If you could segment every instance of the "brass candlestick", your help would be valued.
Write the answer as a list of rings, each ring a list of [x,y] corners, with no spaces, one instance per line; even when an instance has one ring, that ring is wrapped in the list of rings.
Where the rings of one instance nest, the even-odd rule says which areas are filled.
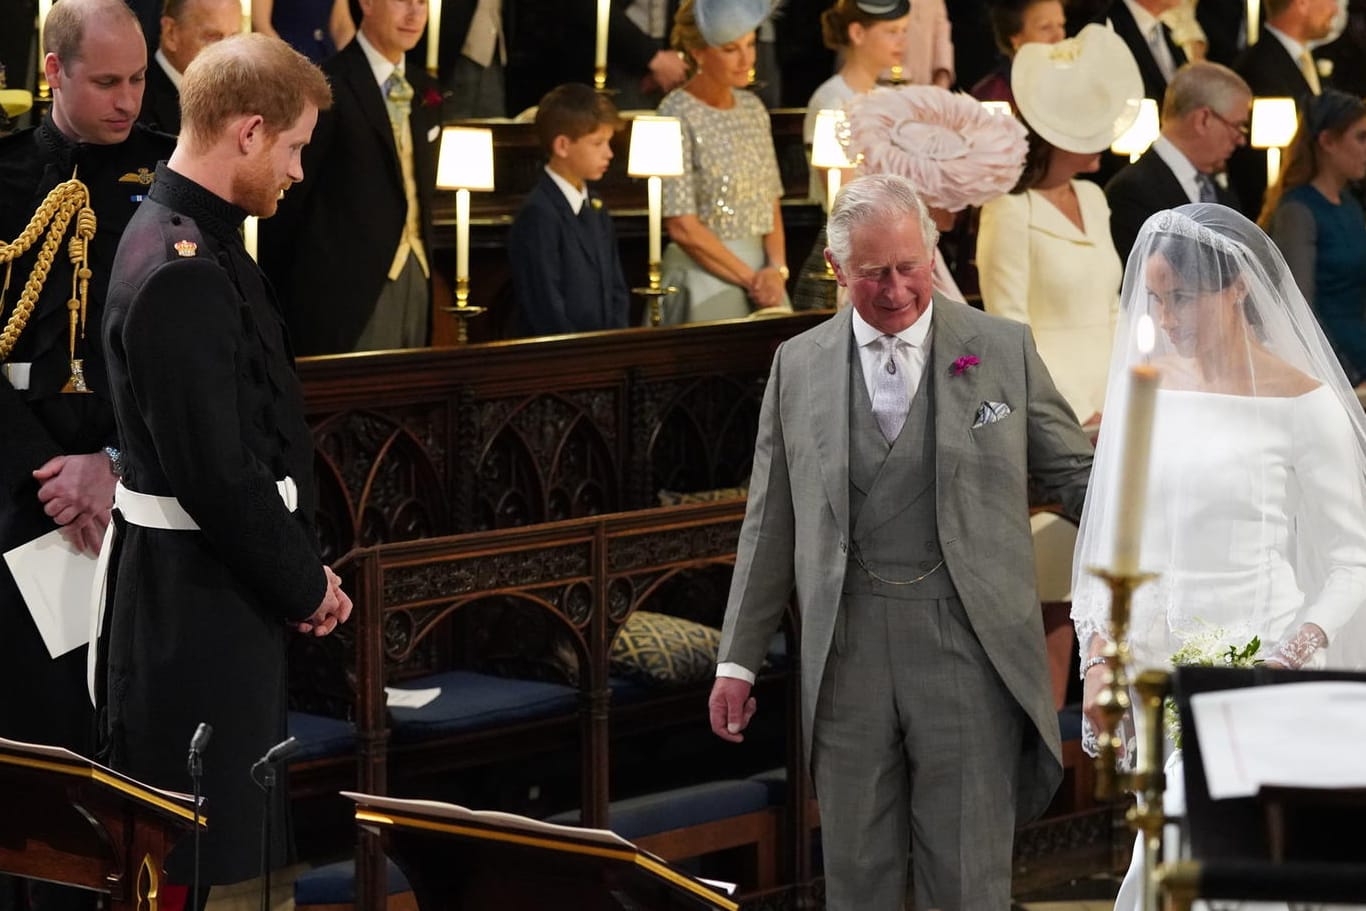
[[[1120,574],[1094,568],[1090,572],[1106,581],[1111,593],[1111,636],[1101,654],[1109,660],[1103,665],[1103,687],[1096,700],[1104,719],[1104,728],[1099,734],[1100,752],[1096,759],[1098,800],[1113,801],[1126,791],[1135,793],[1136,803],[1126,816],[1129,826],[1142,835],[1144,844],[1144,909],[1157,911],[1158,862],[1161,856],[1163,828],[1167,821],[1163,807],[1164,784],[1162,711],[1164,700],[1170,690],[1170,673],[1159,670],[1144,670],[1132,681],[1147,738],[1137,746],[1133,772],[1120,772],[1115,769],[1119,751],[1123,744],[1119,733],[1124,716],[1134,707],[1129,693],[1132,656],[1129,640],[1132,594],[1139,586],[1157,577],[1151,573]]]
[[[672,286],[662,286],[661,263],[657,261],[650,261],[648,268],[648,286],[632,288],[632,292],[646,298],[650,309],[650,325],[656,328],[662,324],[662,298],[667,295],[676,293],[678,289]]]
[[[468,322],[486,312],[486,308],[469,304],[469,277],[457,277],[455,288],[456,306],[443,308],[448,313],[454,316],[457,322],[457,345],[464,345],[468,343]]]

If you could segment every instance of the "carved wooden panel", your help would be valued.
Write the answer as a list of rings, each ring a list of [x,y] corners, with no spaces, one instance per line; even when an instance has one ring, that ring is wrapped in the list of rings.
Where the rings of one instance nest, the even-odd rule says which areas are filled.
[[[659,490],[694,492],[741,486],[749,473],[758,413],[773,351],[781,341],[827,317],[819,313],[757,321],[738,321],[656,330],[635,329],[531,341],[372,355],[302,359],[299,367],[318,452],[319,532],[326,560],[334,561],[353,548],[461,532],[522,526],[655,506]]]

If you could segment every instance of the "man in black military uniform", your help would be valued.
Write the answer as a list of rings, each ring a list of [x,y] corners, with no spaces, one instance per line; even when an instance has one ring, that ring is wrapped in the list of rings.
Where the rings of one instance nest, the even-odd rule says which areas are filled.
[[[45,72],[54,97],[50,114],[37,127],[0,138],[0,240],[15,242],[53,188],[75,176],[87,187],[97,229],[87,251],[90,274],[82,333],[79,313],[73,341],[66,302],[73,297],[73,265],[66,240],[61,241],[26,326],[0,343],[0,549],[6,552],[60,527],[73,548],[92,555],[98,550],[116,482],[105,447],[116,446],[114,423],[97,332],[119,235],[146,193],[157,161],[171,153],[172,140],[136,126],[147,57],[140,27],[122,0],[61,0],[47,19]],[[85,683],[86,647],[53,656],[41,637],[5,560],[0,563],[0,737],[60,745],[90,756],[94,748],[94,719]],[[25,254],[0,269],[10,269],[8,290],[0,297],[0,318],[15,330],[23,320],[15,313],[48,231],[47,224]],[[45,908],[91,905],[85,894],[34,886],[33,901]],[[27,908],[31,886],[0,881],[0,908],[10,901]],[[77,592],[66,610],[86,611],[89,595]],[[79,393],[73,374],[91,391]],[[77,233],[74,219],[66,236]]]
[[[54,7],[47,21],[45,71],[54,96],[51,111],[39,126],[0,139],[0,240],[15,241],[53,188],[75,176],[86,186],[97,225],[88,253],[89,290],[73,334],[67,304],[73,296],[73,266],[66,241],[59,246],[30,317],[10,346],[0,340],[0,427],[4,427],[0,458],[0,552],[60,528],[72,547],[90,555],[98,551],[116,482],[106,448],[117,444],[97,332],[120,233],[147,193],[157,161],[170,153],[174,141],[136,126],[147,59],[139,24],[122,0],[65,0]],[[0,694],[0,736],[62,745],[89,755],[93,748],[93,717],[85,686],[85,647],[54,658],[48,653],[6,564],[0,566]],[[47,232],[46,225],[26,253],[14,262],[2,314],[12,328],[25,321],[15,313]],[[66,236],[77,232],[74,218]],[[85,610],[86,595],[75,608]]]
[[[115,495],[115,528],[109,581],[107,671],[110,764],[157,786],[187,791],[186,747],[200,722],[215,729],[204,762],[203,792],[213,810],[202,844],[203,884],[233,883],[259,872],[263,796],[252,779],[252,763],[285,736],[287,639],[292,630],[324,636],[348,617],[351,605],[331,570],[322,564],[314,524],[313,446],[285,325],[269,285],[244,248],[238,229],[246,215],[271,216],[281,192],[302,178],[301,152],[332,95],[322,72],[278,39],[258,34],[233,36],[204,50],[188,67],[181,85],[182,127],[175,153],[159,169],[148,199],[129,224],[119,247],[102,330],[125,470]],[[193,876],[188,840],[170,856],[166,870],[172,882],[189,883]],[[281,787],[272,802],[275,862],[284,860],[285,804]]]

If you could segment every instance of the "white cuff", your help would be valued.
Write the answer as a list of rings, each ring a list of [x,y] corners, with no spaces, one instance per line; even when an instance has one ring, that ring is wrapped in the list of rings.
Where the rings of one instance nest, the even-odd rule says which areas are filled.
[[[755,674],[749,670],[736,663],[728,662],[718,664],[716,675],[718,677],[728,677],[740,679],[752,684],[755,682]]]

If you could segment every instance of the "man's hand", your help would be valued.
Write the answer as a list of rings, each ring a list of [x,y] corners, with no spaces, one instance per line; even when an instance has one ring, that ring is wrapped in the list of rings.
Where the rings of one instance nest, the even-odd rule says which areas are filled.
[[[718,737],[728,741],[738,743],[744,740],[742,732],[746,729],[757,709],[757,702],[750,694],[753,685],[741,679],[721,676],[716,678],[708,703],[711,728]]]
[[[295,628],[301,633],[321,637],[328,635],[340,624],[346,622],[352,611],[353,604],[348,595],[342,590],[339,577],[327,566],[323,565],[323,570],[327,579],[328,587],[319,606],[311,616],[302,622],[295,624]]]
[[[648,70],[661,91],[668,92],[682,83],[687,77],[687,65],[681,54],[671,50],[664,49],[657,52],[648,63]]]
[[[45,513],[61,526],[63,535],[77,550],[98,553],[110,516],[116,480],[107,456],[102,452],[82,455],[64,455],[55,457],[33,472],[33,477],[40,482],[38,497],[43,504]]]

